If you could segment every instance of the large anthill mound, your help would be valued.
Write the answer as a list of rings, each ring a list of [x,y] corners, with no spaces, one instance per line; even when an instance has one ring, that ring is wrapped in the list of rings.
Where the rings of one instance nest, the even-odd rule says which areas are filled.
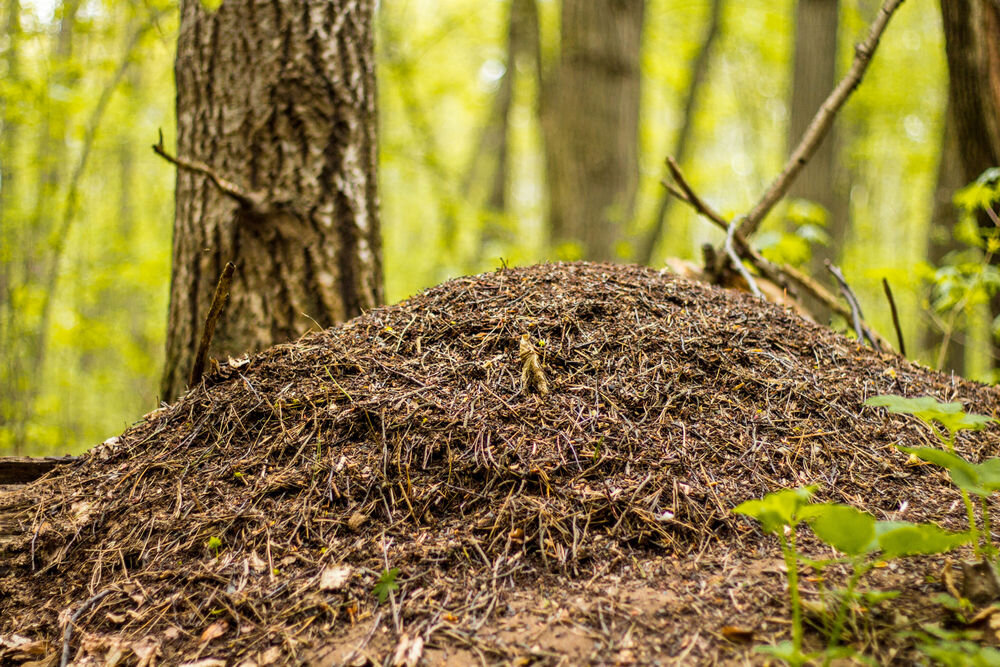
[[[379,308],[347,324],[227,365],[175,404],[157,411],[77,464],[3,499],[0,510],[17,529],[0,562],[0,635],[34,640],[5,656],[50,656],[62,651],[67,618],[75,616],[69,647],[80,664],[116,656],[129,663],[225,660],[207,665],[416,661],[491,662],[519,657],[548,662],[745,660],[749,649],[722,639],[722,626],[742,626],[764,642],[786,634],[783,582],[773,541],[729,510],[739,502],[784,487],[821,483],[823,496],[860,506],[879,516],[962,525],[958,495],[933,469],[909,468],[893,444],[926,438],[913,422],[862,406],[868,396],[886,393],[965,401],[974,412],[993,413],[997,391],[929,371],[897,357],[884,357],[772,305],[639,267],[569,264],[513,269],[450,281],[395,306]],[[883,575],[904,594],[898,603],[913,626],[936,613],[925,601],[937,563],[925,559]],[[974,457],[998,452],[993,429],[960,439],[959,449]],[[396,588],[380,605],[376,588],[383,571],[397,569]]]

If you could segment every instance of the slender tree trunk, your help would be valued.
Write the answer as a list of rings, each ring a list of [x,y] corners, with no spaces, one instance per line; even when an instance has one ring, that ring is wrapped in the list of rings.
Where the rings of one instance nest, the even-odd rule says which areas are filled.
[[[218,278],[228,260],[238,266],[227,311],[216,330],[210,353],[216,357],[236,356],[294,338],[317,325],[326,327],[354,316],[382,301],[381,260],[376,183],[375,68],[373,50],[373,0],[226,0],[214,13],[205,9],[200,0],[182,0],[176,66],[179,157],[209,164],[221,176],[254,194],[255,205],[242,204],[217,190],[204,176],[183,170],[178,171],[171,294],[162,398],[171,399],[184,391]]]
[[[22,377],[21,338],[17,328],[16,311],[14,307],[14,282],[17,278],[13,253],[1,252],[0,257],[0,448],[10,439],[15,446],[20,444],[10,428],[20,413],[19,406],[21,399],[19,383]],[[21,248],[20,237],[22,222],[15,213],[15,175],[12,166],[19,144],[19,123],[7,99],[0,101],[0,186],[0,248]],[[20,60],[19,56],[21,29],[19,0],[8,0],[5,7],[4,30],[6,41],[3,58],[6,69],[5,78],[10,85],[17,85],[20,79]]]
[[[995,0],[941,0],[941,7],[950,80],[949,101],[963,173],[963,182],[972,182],[987,168],[1000,166],[1000,3]],[[995,295],[990,304],[993,317],[1000,316],[1000,295]],[[995,363],[1000,353],[1000,345],[994,340],[992,348]],[[983,227],[992,224],[984,216]]]
[[[707,27],[701,45],[693,62],[691,77],[684,101],[682,122],[672,149],[668,152],[683,168],[688,158],[694,126],[696,106],[701,89],[707,79],[714,44],[718,39],[722,23],[725,0],[712,0]],[[636,261],[642,264],[651,264],[657,247],[668,234],[667,224],[668,214],[676,199],[667,190],[663,189],[651,224],[647,233],[641,240],[636,253]],[[670,254],[677,254],[678,250],[687,250],[687,239],[683,239],[681,243],[674,237]]]
[[[959,248],[953,234],[958,215],[953,199],[956,192],[966,183],[950,105],[946,115],[937,175],[927,249],[927,261],[936,268],[942,264],[947,254]],[[944,362],[939,370],[965,375],[965,351],[964,336],[959,336],[960,332],[952,332],[948,339],[948,347],[943,356]],[[943,332],[939,327],[932,324],[924,328],[923,345],[933,364],[940,356],[940,346],[945,342]]]
[[[817,111],[836,84],[836,66],[838,51],[839,0],[798,0],[796,12],[794,68],[791,95],[789,134],[790,145],[797,145]],[[813,275],[826,275],[824,260],[836,261],[846,241],[849,221],[849,209],[845,195],[846,189],[838,187],[839,177],[836,156],[837,137],[834,129],[824,140],[790,189],[789,197],[809,200],[820,205],[826,210],[829,245],[814,247],[812,270]]]
[[[638,180],[638,123],[640,92],[640,50],[644,10],[644,0],[562,0],[560,61],[545,87],[542,114],[549,195],[549,215],[553,242],[557,246],[577,244],[583,258],[598,260],[617,259],[616,247],[625,224],[632,217]]]

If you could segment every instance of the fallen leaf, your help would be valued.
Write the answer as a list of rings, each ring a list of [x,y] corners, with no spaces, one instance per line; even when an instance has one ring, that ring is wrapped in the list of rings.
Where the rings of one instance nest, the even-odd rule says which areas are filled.
[[[202,633],[199,641],[202,643],[207,643],[225,634],[228,629],[228,622],[224,619],[215,622],[207,627]]]
[[[330,566],[324,569],[320,577],[319,588],[322,590],[339,590],[344,587],[351,575],[352,571],[349,566],[340,565],[338,566]]]
[[[754,632],[753,630],[737,626],[724,626],[721,630],[722,634],[727,640],[738,643],[749,643],[753,641],[754,637]]]
[[[348,526],[351,531],[356,531],[364,524],[367,519],[366,515],[359,512],[355,511],[348,520]]]

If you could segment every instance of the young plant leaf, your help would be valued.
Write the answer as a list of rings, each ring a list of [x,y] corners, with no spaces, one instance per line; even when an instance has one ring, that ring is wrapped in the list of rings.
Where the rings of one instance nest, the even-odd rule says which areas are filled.
[[[846,505],[829,503],[808,505],[801,512],[801,517],[809,523],[812,530],[823,542],[846,554],[854,556],[870,552],[876,548],[875,533],[876,519],[870,514]]]
[[[399,586],[396,582],[396,578],[399,572],[399,568],[393,568],[382,572],[379,580],[374,587],[372,592],[379,600],[380,604],[384,603],[391,591],[399,590]]]
[[[980,430],[990,423],[998,420],[986,416],[966,413],[963,405],[957,402],[943,403],[932,397],[907,398],[894,395],[880,395],[865,400],[865,405],[876,407],[885,407],[892,413],[913,415],[930,426],[934,420],[940,423],[952,434],[960,430]]]
[[[800,509],[808,504],[817,487],[811,486],[792,489],[786,489],[769,494],[762,499],[743,502],[731,511],[758,519],[766,533],[777,534],[786,526],[793,527],[802,520],[798,515]]]

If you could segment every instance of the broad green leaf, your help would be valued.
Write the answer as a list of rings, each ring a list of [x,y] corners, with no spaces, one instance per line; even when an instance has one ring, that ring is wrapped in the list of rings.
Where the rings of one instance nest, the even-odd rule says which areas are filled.
[[[893,524],[888,530],[877,530],[879,546],[887,559],[911,555],[944,553],[970,541],[972,535],[967,532],[957,533],[945,530],[933,524],[906,524],[900,525],[900,522],[884,522]]]
[[[759,646],[754,648],[754,652],[768,655],[784,662],[791,666],[796,667],[807,663],[819,655],[815,653],[805,654],[795,648],[794,644],[790,641],[786,640],[773,645]]]
[[[837,550],[850,555],[859,555],[875,549],[875,519],[872,515],[852,507],[840,504],[825,503],[810,505],[802,510],[801,517],[809,523],[812,530],[820,539]]]
[[[732,510],[736,513],[743,514],[758,520],[766,532],[777,534],[786,526],[793,527],[802,520],[798,515],[800,509],[808,504],[809,500],[816,490],[815,486],[787,489],[769,494],[760,500],[752,500],[742,503]]]

